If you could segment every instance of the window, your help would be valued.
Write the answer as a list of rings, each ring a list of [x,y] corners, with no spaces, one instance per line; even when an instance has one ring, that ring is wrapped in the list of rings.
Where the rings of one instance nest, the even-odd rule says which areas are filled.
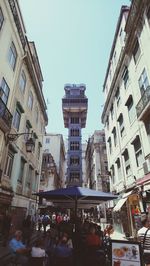
[[[3,78],[1,83],[0,96],[4,103],[7,105],[8,98],[9,96],[9,92],[10,90],[7,83],[6,82],[4,78]]]
[[[71,129],[70,132],[71,136],[79,136],[79,129]]]
[[[112,104],[110,111],[111,113],[111,117],[113,121],[114,113],[114,109]]]
[[[46,138],[46,144],[50,143],[50,138]]]
[[[42,146],[40,142],[38,142],[38,148],[37,153],[38,161],[40,159],[40,155],[41,149]]]
[[[149,25],[150,25],[150,6],[147,12],[147,17]]]
[[[45,130],[43,123],[41,121],[41,132],[42,134],[45,133],[44,128]]]
[[[114,146],[116,146],[117,142],[116,128],[114,127],[112,131],[113,136],[114,140]]]
[[[133,100],[132,95],[130,95],[125,105],[127,106],[128,110],[129,120],[131,124],[134,120],[136,115],[136,111],[135,107],[133,103]]]
[[[9,151],[8,149],[8,153],[6,161],[4,174],[8,177],[11,178],[12,169],[14,156],[14,152],[13,154],[10,149]]]
[[[132,143],[134,145],[135,155],[136,159],[137,167],[139,167],[143,164],[144,160],[143,154],[142,151],[141,144],[139,136],[138,135]]]
[[[4,21],[4,18],[3,13],[1,7],[0,9],[0,29],[1,31],[2,27]]]
[[[141,53],[141,52],[138,40],[137,40],[133,51],[133,55],[135,63],[136,64]]]
[[[104,161],[104,170],[107,175],[108,169],[108,162],[106,161]]]
[[[131,174],[131,170],[129,156],[128,151],[126,148],[123,154],[125,164],[125,168],[126,174],[127,176]]]
[[[106,149],[106,147],[103,147],[103,154],[107,154]]]
[[[71,117],[71,124],[79,124],[79,117]]]
[[[25,141],[27,141],[29,137],[29,135],[26,135],[31,132],[30,131],[31,125],[27,120],[26,122],[25,133],[28,133],[26,134],[24,136]]]
[[[35,174],[35,180],[36,181],[32,182],[32,189],[35,193],[38,189],[38,185],[39,181],[38,183],[39,179],[39,175],[36,171]]]
[[[120,90],[121,89],[117,88],[116,95],[115,94],[117,106],[119,106],[121,102],[120,94]]]
[[[78,182],[80,178],[80,173],[78,172],[71,172],[70,175],[70,181]]]
[[[125,90],[127,87],[129,79],[129,74],[128,69],[125,65],[124,71],[122,76],[124,84]]]
[[[119,124],[120,128],[120,134],[122,138],[125,134],[125,130],[124,125],[123,116],[121,113],[118,119]]]
[[[108,130],[109,128],[109,117],[107,115],[106,122],[106,126]]]
[[[122,175],[121,177],[121,168],[120,159],[118,158],[116,162],[117,166],[118,174],[118,179],[121,179]]]
[[[119,33],[121,45],[125,44],[124,43],[125,37],[125,32],[121,27],[120,33]]]
[[[142,95],[146,89],[149,85],[149,83],[147,75],[145,68],[144,69],[138,81],[140,90],[141,92]]]
[[[109,74],[109,78],[111,82],[112,75],[112,72],[110,67]]]
[[[115,181],[115,172],[114,165],[112,165],[111,169],[110,167],[111,173],[112,182],[114,185]]]
[[[20,89],[22,93],[24,93],[26,84],[26,77],[24,71],[22,71],[20,76],[19,83],[19,89]]]
[[[116,66],[117,59],[116,50],[114,53],[114,57],[113,55],[114,59],[114,65]]]
[[[112,151],[112,147],[111,138],[109,136],[108,141],[110,154]]]
[[[79,142],[75,141],[74,142],[70,142],[70,150],[79,150],[80,146]]]
[[[39,116],[39,112],[37,107],[35,110],[35,120],[36,124],[38,124]]]
[[[70,165],[73,166],[79,166],[80,160],[80,158],[76,156],[75,157],[71,157],[70,160]]]
[[[16,108],[13,119],[13,127],[17,129],[18,132],[20,124],[21,117],[21,113],[19,109],[17,108]]]
[[[33,169],[31,165],[29,165],[29,168],[26,182],[27,187],[30,188],[31,186],[31,182],[33,174]]]
[[[22,157],[20,163],[20,170],[18,180],[19,183],[22,183],[23,179],[24,171],[25,164],[25,161]]]
[[[12,42],[10,47],[9,50],[8,56],[8,60],[13,70],[15,69],[17,58],[17,53],[14,43]]]
[[[33,95],[31,91],[30,91],[28,99],[28,106],[30,110],[32,110],[33,104]]]

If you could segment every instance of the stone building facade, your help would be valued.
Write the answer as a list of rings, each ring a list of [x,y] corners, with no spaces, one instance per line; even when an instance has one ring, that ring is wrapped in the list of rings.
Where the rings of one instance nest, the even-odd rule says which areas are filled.
[[[85,156],[86,166],[86,178],[87,186],[93,189],[99,190],[101,191],[108,192],[109,190],[109,182],[108,167],[106,149],[105,137],[105,133],[104,130],[96,130],[94,133],[88,140]]]
[[[124,231],[133,234],[136,224],[132,216],[134,205],[140,206],[141,211],[145,211],[140,203],[150,187],[150,132],[149,128],[150,122],[150,107],[149,103],[150,87],[150,14],[150,2],[145,0],[133,0],[130,7],[124,6],[121,9],[112,46],[109,60],[104,83],[105,104],[102,116],[102,121],[105,125],[105,131],[107,147],[108,161],[109,170],[111,171],[111,190],[120,195],[122,201],[115,207],[115,211],[128,209],[127,211],[131,226],[128,229],[124,223]]]
[[[34,42],[29,42],[27,38],[24,23],[18,1],[10,0],[6,1],[0,1],[0,83],[0,203],[1,215],[7,212],[11,213],[13,225],[20,228],[22,220],[27,213],[32,215],[36,212],[37,204],[36,199],[33,193],[38,190],[41,167],[41,149],[46,126],[48,122],[48,118],[46,112],[46,106],[43,94],[43,88],[42,86],[43,78],[36,49]],[[33,151],[29,153],[26,150],[26,143],[31,136],[35,147]]]
[[[43,149],[43,155],[41,172],[40,189],[41,190],[43,191],[57,189],[65,186],[65,177],[66,155],[64,142],[62,134],[53,134],[47,133],[45,137],[44,136]]]

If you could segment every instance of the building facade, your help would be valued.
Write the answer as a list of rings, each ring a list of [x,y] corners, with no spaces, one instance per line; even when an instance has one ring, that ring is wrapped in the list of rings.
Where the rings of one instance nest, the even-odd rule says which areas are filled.
[[[104,84],[105,103],[101,121],[105,124],[105,129],[107,148],[109,170],[111,171],[111,190],[120,195],[122,201],[113,209],[117,212],[122,210],[122,217],[128,217],[130,226],[127,228],[124,222],[123,226],[124,232],[133,234],[138,230],[136,221],[133,216],[135,206],[139,207],[140,211],[144,211],[142,203],[144,194],[148,189],[150,182],[150,156],[149,152],[150,148],[150,138],[149,123],[150,125],[149,113],[150,69],[150,5],[149,1],[137,1],[133,0],[130,7],[122,6],[117,25],[106,74]]]
[[[82,139],[82,135],[81,130],[85,127],[86,123],[88,100],[86,96],[85,95],[86,86],[83,84],[78,85],[74,84],[66,84],[64,88],[65,92],[65,96],[62,100],[62,105],[64,122],[65,128],[68,128],[68,140],[67,163],[67,167],[66,180],[67,186],[72,186],[76,185],[78,186],[82,186],[83,181],[82,172],[82,147],[81,143]]]
[[[0,197],[1,215],[7,212],[11,213],[13,227],[19,228],[24,217],[27,213],[32,215],[36,212],[37,204],[36,199],[32,192],[38,191],[41,167],[41,149],[46,126],[48,121],[46,110],[46,106],[43,94],[43,90],[42,86],[43,78],[36,49],[34,42],[29,42],[26,36],[26,32],[21,12],[18,1],[10,0],[6,1],[0,1],[0,59],[1,63],[0,68],[0,150],[0,171],[1,175],[0,182]],[[34,144],[34,149],[29,154],[26,149],[26,144],[31,136]]]
[[[86,165],[86,170],[87,186],[93,189],[99,190],[101,191],[108,192],[109,190],[109,182],[108,167],[106,149],[105,137],[105,133],[104,130],[96,130],[94,133],[88,140],[85,157]]]
[[[66,155],[64,142],[62,134],[53,134],[47,133],[45,137],[44,136],[43,149],[43,156],[41,174],[40,186],[40,190],[44,191],[49,190],[57,189],[65,186],[65,171],[66,161],[65,157]]]

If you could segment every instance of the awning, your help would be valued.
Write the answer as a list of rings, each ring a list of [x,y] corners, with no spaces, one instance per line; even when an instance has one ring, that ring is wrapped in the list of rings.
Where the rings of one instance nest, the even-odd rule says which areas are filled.
[[[144,177],[137,180],[136,184],[139,185],[143,185],[145,182],[150,181],[150,173],[144,176]]]
[[[125,198],[129,197],[133,192],[133,190],[132,190],[128,192],[123,194],[122,198],[124,199]]]
[[[115,212],[119,211],[125,202],[126,202],[127,198],[128,197],[124,198],[123,198],[118,201],[116,205],[113,209],[114,213]]]

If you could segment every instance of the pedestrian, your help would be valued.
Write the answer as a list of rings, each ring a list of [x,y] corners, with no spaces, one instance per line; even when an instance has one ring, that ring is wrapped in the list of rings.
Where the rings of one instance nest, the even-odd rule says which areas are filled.
[[[45,249],[42,248],[43,244],[42,239],[38,239],[37,241],[36,239],[35,245],[32,247],[31,252],[31,256],[34,257],[45,257],[46,255]]]
[[[46,232],[46,228],[50,221],[50,219],[48,215],[44,214],[42,221],[42,223],[44,230],[44,235]]]
[[[150,231],[149,222],[147,217],[146,216],[142,222],[142,228],[138,230],[138,237],[141,243],[141,245],[143,249],[143,259],[146,266],[150,266]]]
[[[41,215],[39,215],[38,218],[38,231],[41,231],[42,223],[43,216]]]
[[[27,246],[23,244],[22,239],[22,231],[18,230],[15,233],[14,237],[10,240],[9,245],[9,247],[13,254],[16,258],[17,259],[17,263],[21,264],[23,266],[28,266],[29,259],[28,255],[29,255],[31,249],[26,247]]]

